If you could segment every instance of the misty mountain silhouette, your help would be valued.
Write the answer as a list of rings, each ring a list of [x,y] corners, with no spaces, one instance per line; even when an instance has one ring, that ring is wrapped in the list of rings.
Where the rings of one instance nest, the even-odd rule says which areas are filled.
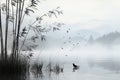
[[[92,36],[90,36],[88,40],[88,44],[93,44],[97,43],[101,44],[108,45],[120,44],[120,32],[115,31],[117,32],[112,32],[104,35],[94,40]]]

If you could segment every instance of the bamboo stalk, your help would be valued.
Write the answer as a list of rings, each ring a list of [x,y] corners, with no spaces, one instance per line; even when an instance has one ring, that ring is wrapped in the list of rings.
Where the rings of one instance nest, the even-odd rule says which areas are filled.
[[[21,2],[22,4],[21,0],[19,3],[19,7],[18,18],[18,23],[17,34],[16,47],[16,51],[18,57],[19,44],[19,37],[20,33],[21,21]]]
[[[1,17],[2,19],[1,14],[1,3],[0,5],[0,30],[1,42],[1,57],[4,58],[4,50],[3,46],[4,48],[3,43],[3,38],[2,25],[2,21]]]
[[[12,58],[14,55],[14,45],[15,41],[14,43],[15,37],[15,19],[14,14],[15,16],[14,11],[14,9],[12,3],[13,0],[11,0],[11,5],[12,11],[13,23],[13,38],[12,47],[11,51],[12,49],[11,54],[12,52]]]
[[[5,37],[5,59],[7,59],[7,49],[8,43],[7,45],[8,41],[8,32],[9,20],[9,0],[6,0],[6,24]]]
[[[18,19],[18,7],[19,9],[18,4],[18,0],[17,1],[16,12],[15,11],[16,16],[15,21],[15,30],[13,31],[15,31],[14,35],[13,46],[13,51],[12,52],[15,57],[16,55],[16,35],[17,31]]]

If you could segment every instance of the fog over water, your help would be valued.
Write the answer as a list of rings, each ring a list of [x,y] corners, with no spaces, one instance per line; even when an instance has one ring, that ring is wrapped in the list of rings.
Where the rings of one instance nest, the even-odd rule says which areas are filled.
[[[61,15],[56,18],[55,16],[49,19],[48,18],[44,18],[42,26],[46,26],[50,27],[51,26],[55,26],[51,23],[56,22],[60,22],[65,24],[60,27],[60,30],[56,31],[51,30],[41,34],[45,36],[45,41],[41,41],[41,39],[36,39],[35,44],[37,46],[34,50],[30,52],[34,55],[30,58],[30,65],[32,65],[35,63],[39,63],[37,64],[43,63],[43,68],[41,73],[39,74],[35,72],[29,71],[30,73],[21,77],[21,76],[9,76],[13,78],[8,78],[6,79],[6,77],[0,78],[0,80],[22,80],[25,78],[24,80],[119,80],[120,78],[120,21],[120,4],[119,6],[120,0],[57,0],[59,1],[53,0],[42,0],[40,4],[37,8],[40,9],[35,11],[35,15],[34,13],[29,16],[25,17],[25,20],[22,25],[24,28],[24,24],[26,26],[30,25],[36,18],[36,16],[41,15],[45,13],[50,10],[54,9],[59,6],[62,11],[63,11],[63,15]],[[53,71],[49,72],[46,71],[46,67],[50,62],[52,66],[53,67],[59,64],[59,68],[61,68],[61,72],[58,73]],[[10,53],[12,46],[11,37],[12,33],[11,31],[12,27],[9,27],[8,42],[9,46],[8,47],[9,51],[7,52]],[[28,38],[25,43],[25,46],[34,45],[34,44],[35,43],[29,41],[31,36],[34,32],[30,32],[28,36]],[[25,51],[27,47],[23,47],[23,51],[20,52],[23,53],[21,54],[29,56],[29,52]],[[6,18],[4,14],[2,14],[2,18]],[[20,38],[20,47],[21,45],[22,40]],[[76,68],[73,64],[73,63],[78,66]],[[5,21],[3,21],[3,26],[6,26],[4,25]],[[1,2],[3,1],[5,0],[1,0]],[[3,31],[5,30],[3,27]]]
[[[64,72],[59,74],[59,75],[54,76],[54,73],[52,73],[53,75],[52,74],[51,78],[46,77],[46,75],[49,75],[45,72],[44,71],[44,75],[43,79],[46,80],[58,80],[56,79],[67,80],[65,79],[74,80],[72,79],[77,80],[81,79],[84,80],[119,80],[120,68],[120,61],[119,48],[120,46],[105,47],[105,46],[96,44],[98,45],[91,45],[80,47],[75,48],[72,50],[68,50],[69,48],[65,49],[67,50],[56,49],[52,49],[48,50],[49,51],[44,50],[40,53],[39,51],[35,53],[35,54],[32,59],[31,63],[33,63],[35,61],[41,62],[42,61],[46,63],[52,62],[52,64],[60,64],[60,66],[64,68]],[[81,67],[73,73],[73,68],[72,63],[74,63]],[[34,78],[33,76],[32,78]],[[36,78],[34,79],[36,80]]]

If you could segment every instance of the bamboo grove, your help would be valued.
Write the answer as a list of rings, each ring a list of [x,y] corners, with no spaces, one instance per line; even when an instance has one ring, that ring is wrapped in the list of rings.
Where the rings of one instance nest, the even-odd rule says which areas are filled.
[[[9,41],[8,39],[9,29],[12,29],[12,40],[10,40],[12,43],[11,51],[10,52],[12,56],[12,57],[17,58],[26,42],[28,34],[29,34],[30,30],[32,30],[36,33],[37,37],[35,35],[34,38],[35,39],[39,37],[42,39],[40,40],[45,40],[44,36],[42,34],[43,32],[47,32],[51,30],[61,30],[59,29],[62,24],[58,23],[56,26],[47,28],[44,26],[42,26],[40,25],[42,21],[45,18],[43,17],[47,17],[51,18],[53,16],[57,18],[57,16],[62,14],[62,9],[61,11],[59,7],[57,7],[57,8],[47,12],[42,15],[35,17],[35,21],[32,22],[34,23],[30,23],[29,26],[22,25],[24,21],[26,15],[27,16],[31,17],[30,14],[31,13],[35,14],[35,10],[37,10],[37,6],[39,6],[40,2],[39,0],[6,0],[6,1],[2,3],[1,1],[0,6],[0,36],[1,46],[0,44],[1,48],[1,58],[6,60],[8,56],[8,45],[9,45],[8,41]],[[23,37],[23,40],[21,44],[20,42],[20,38]],[[5,17],[5,19],[1,16],[4,15]],[[13,25],[10,25],[11,24]],[[3,29],[4,28],[6,29]]]

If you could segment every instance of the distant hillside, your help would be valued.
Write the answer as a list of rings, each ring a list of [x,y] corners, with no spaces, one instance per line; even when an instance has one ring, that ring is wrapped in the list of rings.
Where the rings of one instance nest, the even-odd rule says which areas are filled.
[[[120,32],[111,32],[111,33],[104,35],[101,37],[97,38],[94,42],[96,43],[97,41],[97,43],[106,44],[110,44],[108,45],[113,44],[120,44]]]
[[[79,30],[78,33],[79,36],[83,37],[88,40],[89,40],[89,36],[90,38],[91,36],[95,39],[101,36],[101,34],[97,32],[90,30]]]

